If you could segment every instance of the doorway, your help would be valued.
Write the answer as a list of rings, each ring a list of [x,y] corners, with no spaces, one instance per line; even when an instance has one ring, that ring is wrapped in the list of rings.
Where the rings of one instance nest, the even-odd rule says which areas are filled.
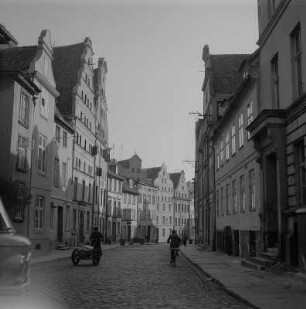
[[[63,239],[63,207],[59,206],[58,205],[57,219],[58,217],[57,232],[57,239],[58,243],[62,243]]]
[[[277,190],[278,186],[277,175],[277,161],[276,154],[274,153],[266,157],[266,190],[265,225],[265,248],[269,248],[278,247],[278,194]]]

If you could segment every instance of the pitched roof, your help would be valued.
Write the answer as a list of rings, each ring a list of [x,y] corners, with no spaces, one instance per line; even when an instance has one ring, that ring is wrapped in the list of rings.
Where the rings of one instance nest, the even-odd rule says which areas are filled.
[[[81,58],[85,48],[84,42],[76,44],[67,46],[55,47],[53,49],[54,54],[53,69],[55,79],[57,87],[57,89],[60,93],[58,100],[57,105],[60,111],[65,115],[71,115],[72,111],[72,92],[74,87],[78,81],[78,73],[82,65]]]
[[[217,55],[210,55],[211,65],[210,69],[212,73],[212,79],[213,87],[215,95],[220,96],[226,97],[234,92],[242,80],[242,77],[239,71],[240,66],[243,60],[250,56],[247,54],[221,54]]]
[[[118,161],[118,165],[120,165],[122,167],[129,168],[130,159],[128,159],[124,160]]]
[[[176,172],[178,173],[171,173],[169,174],[170,178],[171,179],[173,183],[174,189],[176,189],[179,183],[180,178],[181,174],[181,172]]]
[[[20,71],[24,72],[28,70],[30,68],[30,64],[34,59],[36,55],[37,51],[37,46],[25,46],[23,47],[16,47],[8,48],[0,50],[0,70],[15,71]]]
[[[154,179],[153,180],[157,178],[159,171],[160,173],[161,167],[155,167],[153,168],[149,168],[143,169],[141,170],[142,174],[144,174],[146,178],[150,179]]]
[[[12,42],[14,44],[18,45],[18,42],[14,36],[7,30],[5,26],[0,23],[0,44],[3,43],[8,43]]]

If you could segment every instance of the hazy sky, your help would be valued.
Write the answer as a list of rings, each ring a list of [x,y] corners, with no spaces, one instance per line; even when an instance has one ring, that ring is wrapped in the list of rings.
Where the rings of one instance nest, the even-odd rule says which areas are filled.
[[[188,113],[195,111],[202,112],[202,89],[204,64],[201,59],[202,49],[205,44],[209,45],[211,53],[250,53],[255,50],[258,37],[256,0],[105,0],[48,0],[0,0],[0,21],[16,38],[20,45],[36,45],[41,30],[50,29],[54,46],[67,45],[81,42],[87,37],[91,37],[95,58],[104,57],[108,65],[107,86],[106,91],[108,107],[109,133],[109,145],[115,149],[112,153],[118,160],[129,158],[136,152],[141,158],[144,168],[160,166],[164,161],[170,172],[185,170],[187,181],[194,177],[194,169],[182,160],[194,160],[195,139],[194,132],[196,117]]]

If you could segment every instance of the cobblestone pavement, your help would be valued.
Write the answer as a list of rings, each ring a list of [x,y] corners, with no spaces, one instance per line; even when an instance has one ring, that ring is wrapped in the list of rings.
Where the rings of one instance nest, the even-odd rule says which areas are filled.
[[[70,260],[64,259],[32,266],[31,273],[31,289],[21,296],[0,298],[0,309],[31,309],[110,308],[213,308],[249,308],[245,305],[229,295],[214,283],[198,275],[187,261],[180,254],[178,258],[176,267],[172,267],[169,260],[169,248],[165,245],[145,245],[141,246],[126,246],[103,252],[102,263],[98,266],[92,266],[89,261],[81,261],[79,266],[73,266]]]

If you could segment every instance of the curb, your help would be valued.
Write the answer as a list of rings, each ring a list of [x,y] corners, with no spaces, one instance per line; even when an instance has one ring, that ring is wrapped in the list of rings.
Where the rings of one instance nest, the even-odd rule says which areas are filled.
[[[182,252],[181,253],[185,259],[194,266],[206,276],[219,286],[226,292],[230,295],[237,299],[248,306],[249,306],[253,309],[261,309],[244,298],[240,295],[225,287],[223,283],[214,277],[202,268],[196,263],[194,262]]]

